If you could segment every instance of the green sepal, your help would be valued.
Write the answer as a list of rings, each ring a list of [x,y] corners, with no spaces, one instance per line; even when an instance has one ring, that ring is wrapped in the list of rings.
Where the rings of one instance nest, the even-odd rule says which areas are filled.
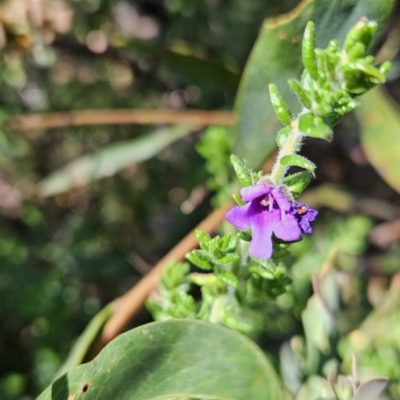
[[[224,265],[229,264],[233,262],[238,260],[239,259],[239,255],[235,253],[228,253],[222,257],[217,259],[217,262],[220,264]]]
[[[195,234],[197,241],[202,249],[206,250],[206,252],[209,248],[209,246],[211,239],[211,237],[206,233],[201,230],[197,229],[195,230]]]
[[[298,124],[298,127],[301,133],[302,133],[306,136],[311,137],[323,139],[328,141],[332,141],[333,134],[332,130],[324,121],[321,117],[315,117],[312,113],[307,113],[300,116]]]
[[[359,21],[348,33],[345,39],[343,46],[343,51],[347,52],[351,51],[353,47],[356,43],[361,42],[367,49],[371,43],[373,36],[377,30],[378,26],[375,21],[369,21],[364,18]]]
[[[219,279],[224,283],[235,288],[237,288],[239,283],[237,276],[232,273],[233,272],[227,271],[225,272],[219,273],[216,275],[218,279]]]
[[[235,194],[232,195],[232,196],[234,200],[237,204],[237,205],[242,206],[246,204],[241,198],[239,195]]]
[[[289,125],[292,119],[292,115],[289,110],[287,105],[283,98],[280,94],[277,88],[274,84],[269,84],[269,92],[272,106],[275,113],[279,120],[285,125]]]
[[[285,143],[290,135],[292,130],[291,126],[286,126],[278,131],[276,139],[277,144],[279,148],[283,148],[282,147]]]
[[[244,166],[244,165],[239,159],[236,155],[231,155],[230,159],[234,169],[237,177],[242,186],[250,186],[253,184],[250,170]]]
[[[319,76],[316,59],[315,48],[315,27],[313,22],[309,21],[306,26],[304,33],[302,44],[302,54],[303,64],[305,68],[308,72],[312,79],[319,81]]]
[[[186,259],[196,266],[200,268],[205,270],[209,270],[213,269],[213,263],[210,257],[205,251],[195,249],[197,250],[193,250],[185,255]]]
[[[301,104],[308,109],[311,108],[311,101],[308,94],[298,81],[295,79],[289,79],[288,82],[291,91],[294,93]]]
[[[311,162],[311,161],[304,157],[299,155],[286,155],[280,159],[281,164],[285,166],[295,166],[303,168],[307,170],[308,171],[313,173],[316,167],[314,163]]]
[[[283,179],[283,183],[291,193],[294,197],[296,197],[300,195],[305,189],[308,186],[312,179],[312,174],[306,171],[302,171],[288,176],[287,176]]]

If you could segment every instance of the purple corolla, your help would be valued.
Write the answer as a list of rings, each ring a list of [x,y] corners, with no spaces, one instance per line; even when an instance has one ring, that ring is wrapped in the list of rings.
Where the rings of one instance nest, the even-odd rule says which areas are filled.
[[[296,241],[300,239],[302,231],[306,233],[311,233],[310,221],[314,220],[319,212],[310,208],[306,205],[298,202],[290,202],[283,193],[281,186],[271,187],[264,184],[256,184],[256,185],[245,187],[241,189],[240,193],[243,200],[246,204],[242,206],[236,206],[226,213],[226,219],[241,231],[250,227],[252,232],[252,239],[249,248],[249,253],[254,257],[265,259],[269,259],[272,255],[273,248],[272,237],[273,233],[278,238],[286,242]]]

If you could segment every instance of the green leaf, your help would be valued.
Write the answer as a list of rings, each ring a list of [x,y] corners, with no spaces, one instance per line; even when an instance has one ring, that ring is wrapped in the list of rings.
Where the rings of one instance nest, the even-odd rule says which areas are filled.
[[[205,232],[199,229],[196,229],[195,231],[195,235],[198,242],[201,248],[205,250],[208,250],[210,241],[211,241],[211,237]]]
[[[229,89],[236,89],[239,83],[240,77],[240,73],[234,68],[226,66],[197,54],[192,50],[186,46],[183,48],[174,47],[176,48],[168,48],[160,46],[148,40],[117,38],[117,47],[123,47],[134,52],[146,57],[148,61],[156,63],[157,65],[162,64],[169,67],[176,72],[178,71],[182,73],[189,79],[192,84],[204,84],[204,83],[222,86]]]
[[[312,174],[308,172],[304,171],[298,173],[286,176],[283,181],[284,185],[286,185],[286,186],[294,197],[296,197],[300,195],[308,185],[311,181],[312,177]]]
[[[66,192],[72,189],[86,185],[99,179],[113,175],[119,171],[131,165],[150,159],[174,142],[190,133],[191,129],[186,126],[171,126],[134,139],[111,144],[97,151],[93,154],[83,156],[71,162],[65,166],[55,171],[38,183],[38,189],[39,195],[46,197],[55,195]]]
[[[82,363],[85,357],[88,353],[90,349],[105,323],[114,313],[114,308],[112,304],[110,304],[105,307],[93,317],[83,332],[77,340],[70,352],[66,360],[56,373],[55,378],[59,377],[65,373],[70,369],[77,366]]]
[[[277,88],[274,84],[270,84],[269,89],[271,104],[276,115],[279,119],[284,125],[289,125],[291,121],[292,117],[287,105],[282,97],[279,92]]]
[[[240,84],[234,107],[238,122],[233,133],[235,137],[234,152],[239,158],[247,161],[250,168],[257,169],[261,164],[275,149],[275,136],[279,126],[279,122],[273,111],[269,98],[268,85],[274,82],[289,108],[295,113],[299,106],[295,98],[290,92],[287,81],[290,77],[299,79],[302,71],[301,62],[301,41],[307,21],[314,20],[317,45],[324,48],[334,37],[342,44],[347,33],[357,22],[362,17],[377,21],[381,28],[385,26],[383,22],[390,13],[395,0],[304,0],[289,14],[283,15],[276,19],[266,21],[263,26],[246,65]]]
[[[225,272],[222,272],[217,274],[218,279],[219,279],[226,284],[231,286],[237,288],[239,283],[238,279],[236,276],[236,275],[229,271]]]
[[[323,139],[328,141],[332,140],[333,133],[331,128],[326,124],[321,117],[315,117],[312,113],[307,113],[300,116],[299,121],[298,128],[305,136]]]
[[[311,101],[308,94],[301,85],[296,79],[289,79],[288,82],[289,87],[291,91],[295,94],[298,100],[303,106],[307,108],[311,108]]]
[[[282,147],[286,142],[291,133],[292,129],[291,126],[287,126],[283,128],[279,130],[279,131],[277,134],[276,141],[279,148],[283,148]]]
[[[356,112],[361,128],[361,143],[367,158],[371,164],[385,181],[394,189],[400,193],[400,159],[399,155],[400,151],[400,108],[394,101],[390,100],[387,94],[380,88],[376,88],[360,98],[361,106]]]
[[[313,22],[309,21],[306,26],[303,37],[302,46],[302,56],[303,64],[305,68],[310,75],[313,80],[318,80],[319,76],[319,71],[318,73],[315,51],[315,26]]]
[[[177,398],[255,400],[284,400],[284,394],[281,384],[273,368],[261,350],[248,338],[230,329],[201,321],[187,320],[170,320],[143,325],[120,336],[108,345],[93,361],[75,368],[56,381],[39,396],[38,400],[66,400],[71,397],[75,400],[156,400]]]
[[[201,250],[193,250],[185,255],[186,259],[201,269],[210,270],[213,268],[213,264],[211,259],[210,258],[210,257],[205,251]]]
[[[295,166],[303,168],[307,170],[308,171],[312,172],[314,171],[316,167],[314,163],[302,156],[298,155],[288,155],[283,157],[280,161],[282,165],[287,166]]]
[[[228,254],[227,254],[217,260],[219,264],[223,264],[223,265],[232,263],[233,262],[239,259],[239,255],[235,253],[230,253]]]
[[[250,171],[245,166],[236,155],[231,155],[230,159],[233,167],[235,171],[237,177],[242,186],[249,186],[253,184]]]

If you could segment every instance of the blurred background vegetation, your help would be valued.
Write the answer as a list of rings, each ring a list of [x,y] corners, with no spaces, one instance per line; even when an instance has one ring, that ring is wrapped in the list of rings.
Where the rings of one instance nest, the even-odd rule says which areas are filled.
[[[100,114],[94,114],[91,124],[79,126],[72,119],[50,129],[18,125],[18,117],[25,114],[93,109],[110,109],[231,110],[241,73],[264,19],[289,11],[300,1],[292,0],[195,0],[2,0],[0,4],[0,320],[0,399],[31,399],[47,386],[74,342],[93,316],[106,304],[129,289],[160,258],[209,212],[213,190],[224,186],[224,181],[209,180],[209,171],[226,169],[224,153],[229,147],[221,138],[219,153],[197,145],[204,129],[189,127],[180,128],[156,125],[108,124],[95,123]],[[308,239],[292,251],[294,289],[268,312],[266,335],[261,341],[277,354],[280,345],[291,336],[302,332],[300,314],[311,292],[311,272],[320,269],[335,255],[343,289],[337,323],[343,337],[352,332],[368,314],[390,294],[390,281],[399,269],[400,243],[400,197],[393,187],[400,188],[400,177],[382,178],[370,164],[357,136],[358,126],[353,114],[339,123],[333,143],[308,141],[304,152],[318,165],[317,180],[305,195],[308,202],[319,207],[322,213],[312,242]],[[377,353],[370,346],[360,362],[375,366],[378,374],[397,377],[391,391],[400,394],[399,324],[396,331],[386,336]],[[142,150],[166,147],[144,162],[135,152],[136,138],[153,134]],[[395,101],[400,101],[399,63],[394,57],[394,66],[388,88]],[[391,38],[390,45],[396,49],[400,14],[397,8],[386,30],[386,37]],[[360,343],[350,335],[339,344],[338,351],[352,352]],[[151,320],[144,310],[132,323],[139,324]],[[78,159],[59,175],[48,178],[53,172]],[[195,146],[209,158],[207,169]],[[400,124],[398,126],[396,147],[400,155]],[[390,303],[393,310],[400,300],[396,299]],[[119,141],[128,153],[121,154]]]

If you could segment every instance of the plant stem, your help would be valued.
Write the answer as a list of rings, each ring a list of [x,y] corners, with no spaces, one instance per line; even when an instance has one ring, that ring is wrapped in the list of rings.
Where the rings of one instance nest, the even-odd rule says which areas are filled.
[[[281,161],[284,156],[296,154],[300,149],[303,136],[301,132],[297,128],[297,119],[292,121],[292,130],[287,140],[278,153],[276,161],[272,169],[271,173],[269,177],[275,184],[279,184],[282,180],[289,167],[281,164]]]

